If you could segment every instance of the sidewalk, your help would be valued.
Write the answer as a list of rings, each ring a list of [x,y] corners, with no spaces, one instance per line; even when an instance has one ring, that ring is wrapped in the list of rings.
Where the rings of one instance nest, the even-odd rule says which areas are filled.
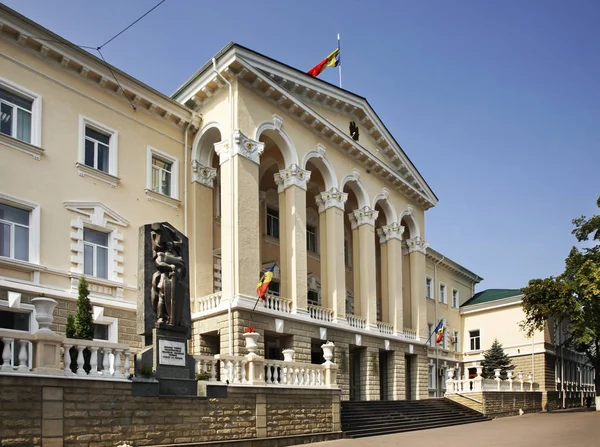
[[[345,439],[309,444],[316,447],[383,447],[441,445],[449,446],[514,447],[522,446],[531,447],[585,447],[600,446],[600,412],[570,412],[539,413],[497,419],[487,422],[477,423],[397,434],[355,439]]]

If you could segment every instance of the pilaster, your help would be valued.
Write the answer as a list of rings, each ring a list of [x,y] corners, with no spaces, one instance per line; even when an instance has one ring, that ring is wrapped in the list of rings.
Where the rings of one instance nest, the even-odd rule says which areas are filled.
[[[321,258],[321,266],[323,273],[322,284],[322,295],[325,299],[324,306],[333,309],[337,320],[345,320],[345,304],[346,292],[345,275],[344,252],[344,218],[343,213],[344,205],[348,195],[334,188],[328,191],[319,193],[315,198],[319,210],[322,233],[326,236],[321,239],[325,254],[325,259]]]
[[[305,312],[307,308],[307,261],[306,238],[306,186],[310,176],[310,172],[302,169],[295,164],[274,175],[280,197],[280,202],[284,207],[280,212],[280,217],[284,222],[280,236],[281,248],[281,256],[287,260],[282,266],[282,280],[285,284],[282,290],[293,300],[295,311]]]
[[[200,165],[195,159],[192,163],[192,183],[190,190],[191,212],[189,216],[190,240],[191,244],[190,251],[194,274],[191,293],[191,297],[200,297],[212,294],[214,287],[213,227],[214,205],[214,198],[213,182],[216,176],[216,169]]]
[[[411,277],[411,318],[413,328],[419,336],[426,339],[428,337],[425,290],[425,272],[426,258],[425,256],[428,243],[419,237],[406,240],[409,257]]]
[[[358,261],[358,275],[355,269],[355,277],[358,276],[358,282],[359,289],[355,289],[355,296],[357,291],[360,297],[361,312],[360,316],[367,320],[367,325],[372,328],[376,326],[377,315],[376,310],[376,292],[375,231],[374,224],[379,212],[367,206],[357,210],[355,210],[349,215],[352,229],[357,231],[353,233],[357,240],[358,256],[354,259]]]

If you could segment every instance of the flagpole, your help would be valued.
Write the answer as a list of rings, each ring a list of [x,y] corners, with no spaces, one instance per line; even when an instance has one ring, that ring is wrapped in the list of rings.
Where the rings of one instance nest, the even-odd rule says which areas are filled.
[[[339,66],[338,64],[339,72],[339,80],[340,88],[342,88],[342,71],[341,54],[341,50],[340,35],[339,32],[337,36],[338,38],[338,55],[340,62]]]

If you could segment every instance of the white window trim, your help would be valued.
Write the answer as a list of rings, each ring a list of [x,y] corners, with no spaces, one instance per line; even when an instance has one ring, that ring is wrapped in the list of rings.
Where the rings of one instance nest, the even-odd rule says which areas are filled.
[[[469,343],[468,346],[468,351],[471,352],[479,352],[483,349],[481,349],[482,343],[481,330],[479,329],[469,329],[467,331]],[[471,332],[475,332],[473,331],[479,331],[479,337],[478,335],[479,341],[479,348],[477,349],[471,349],[471,341],[474,337],[471,336]]]
[[[458,289],[454,288],[452,290],[452,307],[457,308],[461,307],[460,306],[460,294]],[[456,298],[457,296],[456,305],[455,307],[454,298],[454,292],[456,292]]]
[[[179,194],[179,160],[176,158],[151,146],[147,146],[146,187],[145,192],[148,197],[148,200],[155,200],[176,208],[180,205]],[[163,160],[172,164],[171,171],[171,194],[170,196],[157,192],[152,189],[152,162],[153,156]]]
[[[18,301],[16,305],[11,306],[8,301],[0,300],[0,308],[5,311],[20,313],[29,313],[29,332],[18,330],[0,328],[0,330],[14,332],[15,334],[24,333],[35,334],[39,328],[35,315],[35,307],[30,304],[25,304]],[[28,342],[28,367],[31,371],[33,367],[33,346],[31,342]],[[12,358],[14,358],[15,346],[15,340],[11,344],[11,350]]]
[[[454,340],[455,338],[454,345],[454,352],[456,353],[460,352],[460,331],[454,331],[453,334]]]
[[[32,106],[31,140],[31,143],[24,142],[14,137],[8,137],[25,144],[41,148],[42,110],[42,98],[39,94],[27,89],[4,78],[0,77],[0,86],[8,90],[11,90],[18,95],[23,96],[33,101]],[[33,150],[31,155],[38,159],[41,152]],[[24,150],[20,148],[16,148],[14,149]],[[31,151],[23,150],[27,152]]]
[[[438,287],[439,299],[439,303],[443,304],[447,304],[448,296],[447,298],[447,293],[448,289],[445,283],[440,282]],[[442,294],[442,286],[444,289],[444,294]],[[443,297],[443,302],[442,300]]]
[[[431,299],[435,299],[435,295],[434,284],[433,278],[429,276],[426,276],[426,291],[425,289],[426,294],[426,298]],[[427,281],[428,279],[431,283],[431,296],[427,296]]]
[[[36,203],[0,193],[0,203],[22,209],[30,213],[29,236],[29,261],[23,261],[12,258],[0,257],[4,260],[19,262],[26,262],[39,265],[40,261],[40,205]]]
[[[270,203],[266,203],[265,206],[265,215],[264,236],[267,238],[272,241],[277,241],[278,245],[281,239],[281,216],[279,206]],[[270,208],[277,211],[278,213],[278,218],[279,226],[278,224],[279,232],[279,238],[275,238],[274,236],[269,235],[267,231],[268,229],[268,224],[267,222],[268,210]]]
[[[80,176],[89,176],[110,184],[114,189],[120,180],[118,177],[118,132],[102,124],[82,115],[79,115],[79,144],[77,168]],[[85,131],[86,125],[98,131],[110,134],[109,147],[109,169],[108,173],[89,166],[85,164]]]
[[[118,318],[108,317],[104,316],[104,308],[100,306],[93,306],[93,323],[98,324],[104,325],[108,326],[108,340],[93,339],[96,341],[107,341],[111,343],[118,343]]]

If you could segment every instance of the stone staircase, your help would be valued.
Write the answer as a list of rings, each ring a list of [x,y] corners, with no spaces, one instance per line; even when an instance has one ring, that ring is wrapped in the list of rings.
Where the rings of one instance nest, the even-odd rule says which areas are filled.
[[[373,436],[434,428],[478,422],[489,421],[489,418],[476,411],[447,399],[439,398],[415,401],[341,401],[341,417],[342,429],[346,437],[353,438]]]

